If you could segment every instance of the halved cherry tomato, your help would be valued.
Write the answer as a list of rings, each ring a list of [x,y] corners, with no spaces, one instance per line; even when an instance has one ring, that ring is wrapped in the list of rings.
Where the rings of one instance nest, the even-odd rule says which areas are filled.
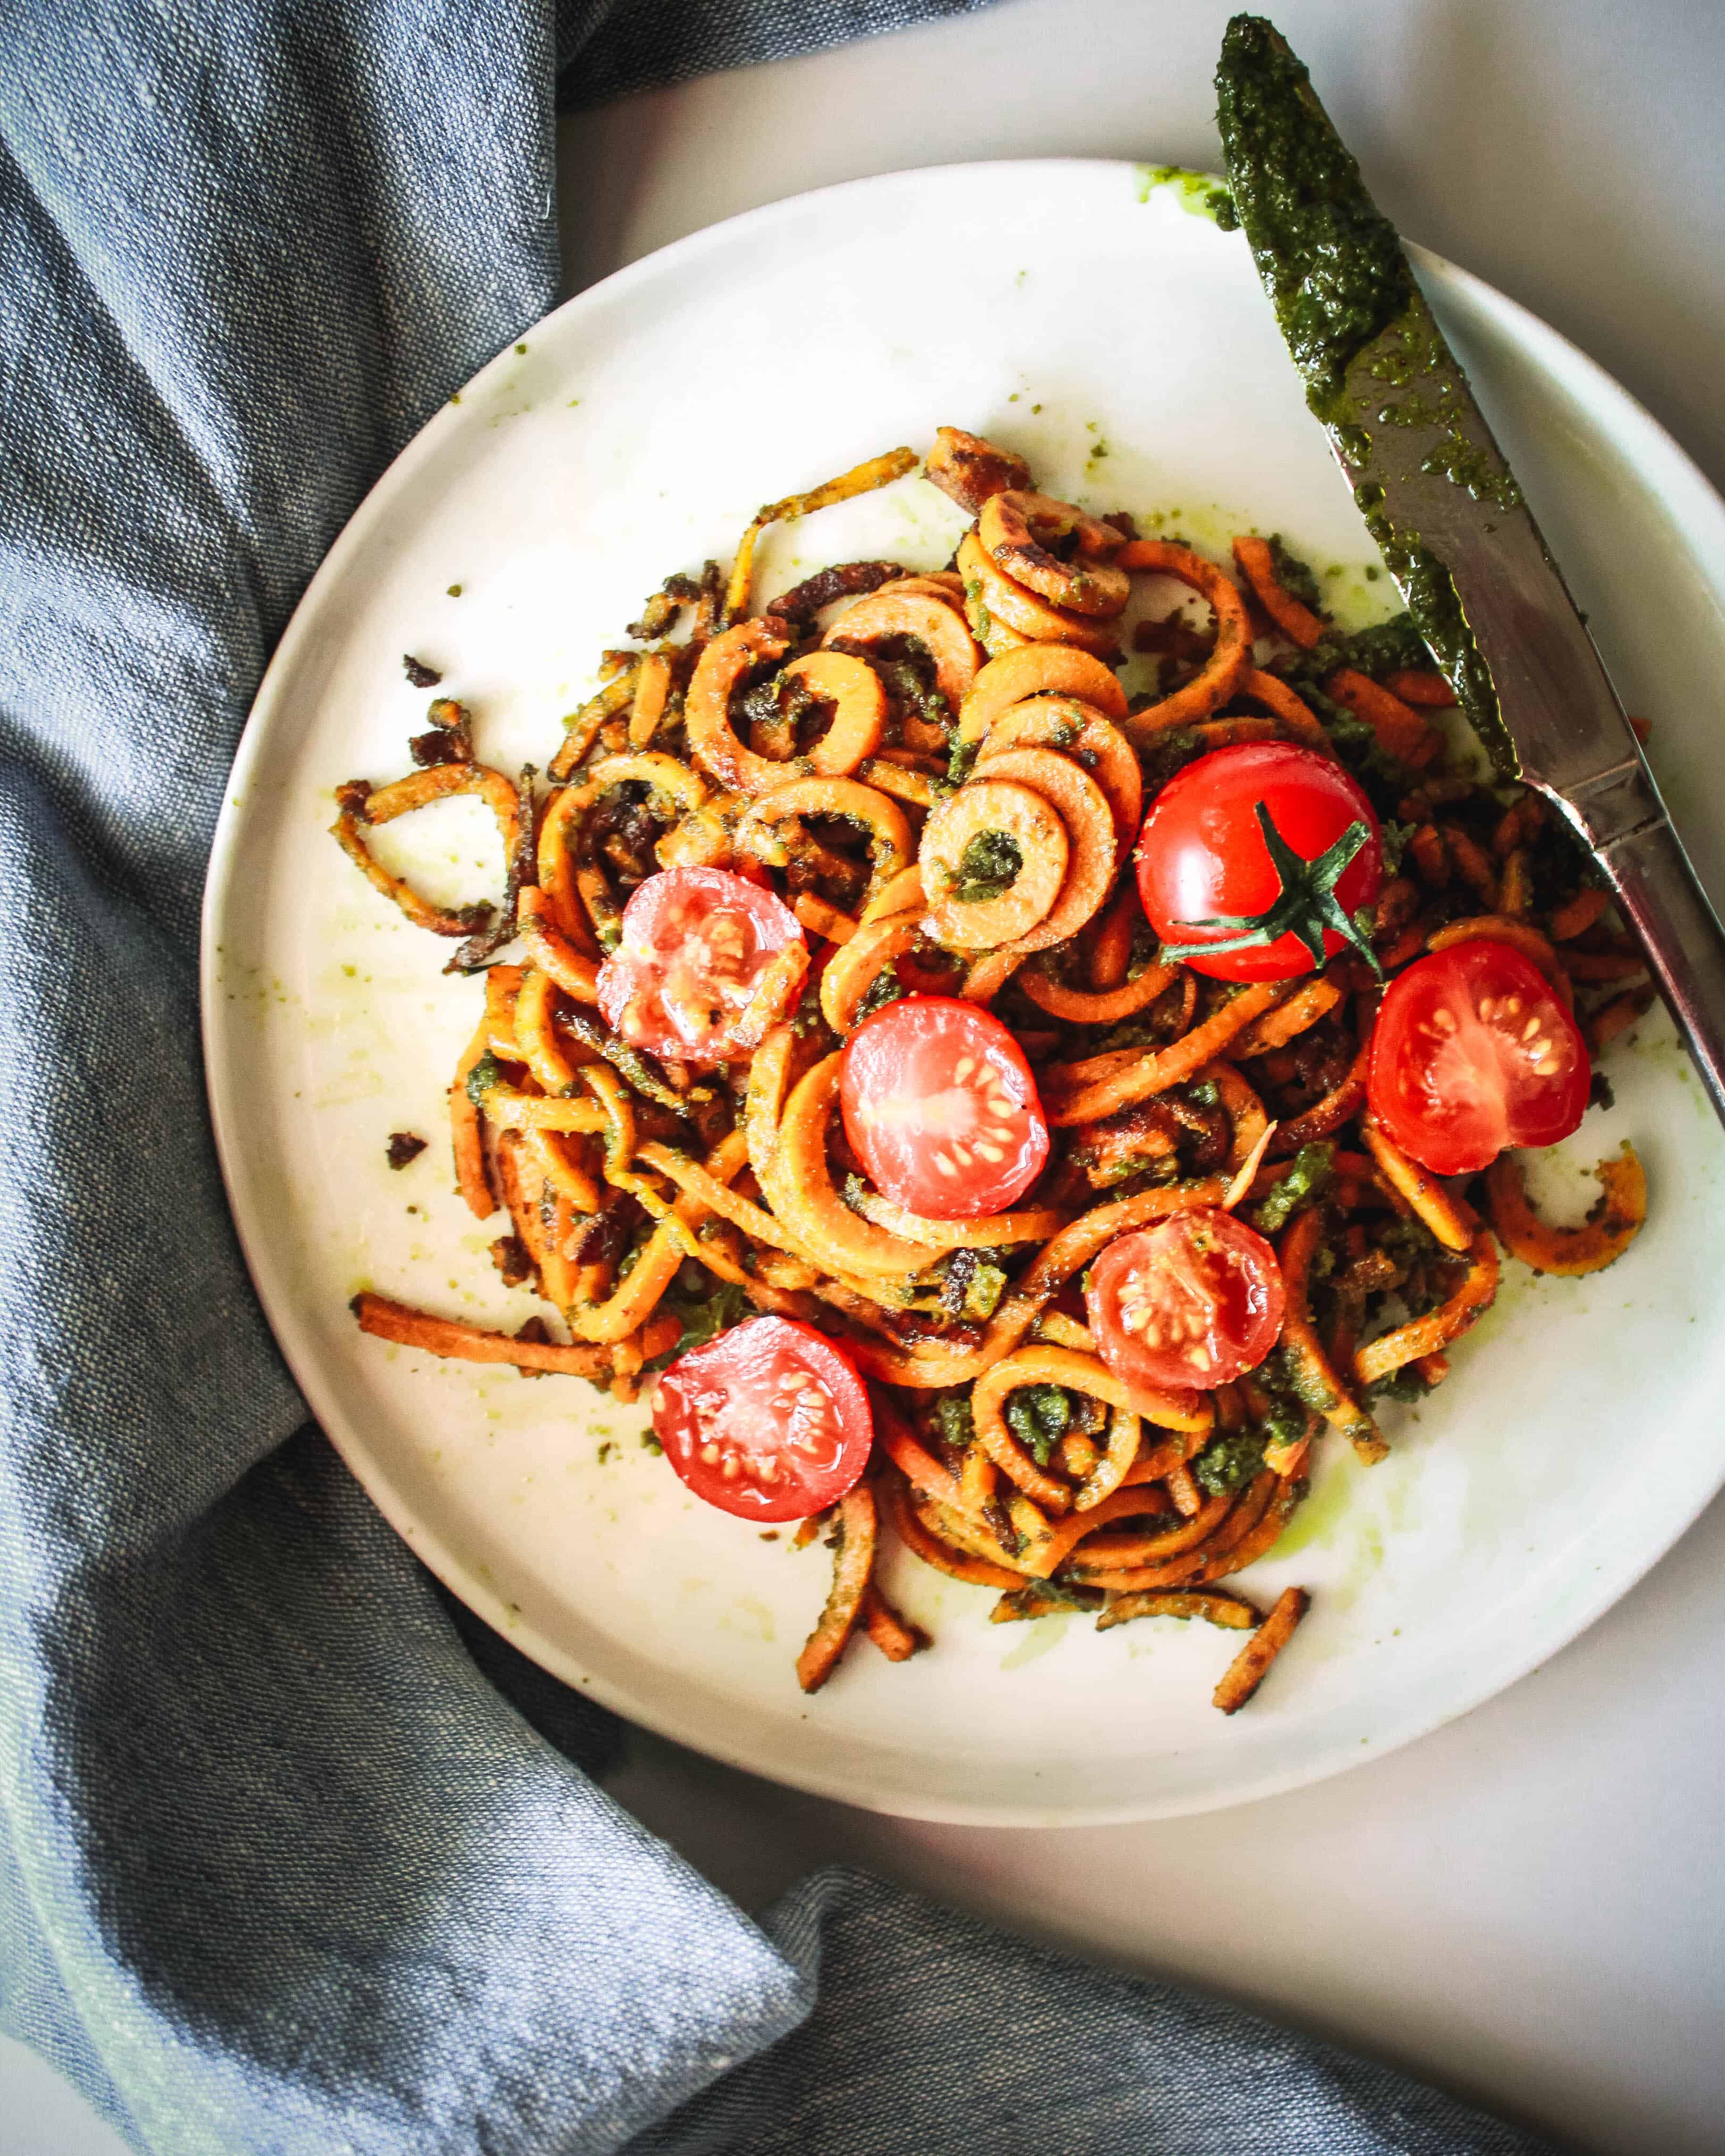
[[[1367,796],[1340,765],[1312,750],[1273,742],[1221,747],[1184,767],[1159,791],[1142,825],[1137,850],[1137,875],[1143,909],[1158,937],[1201,974],[1233,981],[1297,976],[1358,938],[1349,916],[1376,899],[1383,880],[1379,825]],[[1261,807],[1288,855],[1278,869],[1260,816]],[[1358,825],[1361,840],[1344,866],[1335,848],[1345,852]]]
[[[1506,1147],[1548,1146],[1577,1129],[1589,1100],[1591,1072],[1588,1048],[1576,1024],[1532,962],[1507,943],[1478,938],[1422,957],[1398,975],[1384,995],[1371,1040],[1367,1096],[1371,1111],[1399,1147],[1439,1175],[1471,1173],[1487,1167]]]
[[[875,1185],[887,1196],[922,1216],[938,1219],[975,1219],[1009,1207],[1034,1181],[1049,1157],[1049,1132],[1034,1080],[1022,1051],[1004,1024],[975,1004],[949,998],[911,996],[891,1003],[863,1023],[846,1043],[840,1070],[840,1099],[845,1133]]]
[[[848,1358],[832,1342],[808,1324],[773,1316],[753,1317],[674,1362],[658,1378],[654,1431],[675,1471],[698,1497],[737,1517],[766,1522],[805,1518],[834,1503],[857,1482],[869,1463],[874,1433],[866,1390]]]
[[[1261,1363],[1279,1337],[1285,1303],[1284,1285],[1274,1250],[1259,1233],[1219,1209],[1200,1208],[1173,1215],[1152,1227],[1122,1236],[1105,1249],[1090,1272],[1085,1295],[1090,1324],[1104,1360],[1127,1386],[1208,1389],[1231,1380]]]
[[[657,1055],[701,1062],[743,1060],[795,1001],[807,964],[807,947],[798,922],[777,896],[728,871],[706,867],[679,867],[651,875],[634,891],[622,915],[620,945],[599,968],[597,985],[598,1006],[608,1024],[628,1042]]]

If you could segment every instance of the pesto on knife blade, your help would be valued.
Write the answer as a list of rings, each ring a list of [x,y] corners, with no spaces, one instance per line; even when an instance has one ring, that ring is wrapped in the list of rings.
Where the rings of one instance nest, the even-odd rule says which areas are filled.
[[[1407,308],[1414,286],[1395,228],[1378,211],[1364,187],[1357,162],[1342,142],[1310,85],[1308,71],[1267,20],[1241,14],[1227,26],[1217,74],[1218,116],[1233,201],[1292,357],[1307,380],[1311,408],[1329,424],[1347,416],[1340,404],[1351,360]]]
[[[1370,474],[1374,444],[1364,418],[1390,429],[1425,424],[1444,431],[1421,469],[1442,475],[1476,500],[1509,511],[1522,500],[1513,478],[1469,437],[1462,376],[1420,292],[1394,226],[1376,208],[1349,153],[1312,88],[1308,71],[1267,19],[1240,14],[1227,26],[1216,78],[1219,122],[1232,199],[1291,356],[1307,382],[1307,400],[1355,475],[1354,498],[1420,633],[1498,767],[1511,777],[1519,771],[1491,677],[1448,567],[1417,532],[1399,528],[1386,512],[1384,489]],[[1439,381],[1436,399],[1393,396],[1424,375]]]

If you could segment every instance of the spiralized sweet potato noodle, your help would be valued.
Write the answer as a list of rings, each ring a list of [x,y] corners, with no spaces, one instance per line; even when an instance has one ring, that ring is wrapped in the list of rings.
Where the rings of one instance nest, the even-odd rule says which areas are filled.
[[[1528,1199],[1522,1166],[1513,1154],[1502,1155],[1486,1173],[1486,1200],[1492,1224],[1507,1252],[1538,1271],[1573,1277],[1602,1270],[1624,1255],[1645,1224],[1648,1205],[1645,1172],[1633,1147],[1626,1143],[1619,1157],[1601,1161],[1594,1172],[1601,1186],[1601,1196],[1581,1227],[1556,1228],[1538,1219]]]

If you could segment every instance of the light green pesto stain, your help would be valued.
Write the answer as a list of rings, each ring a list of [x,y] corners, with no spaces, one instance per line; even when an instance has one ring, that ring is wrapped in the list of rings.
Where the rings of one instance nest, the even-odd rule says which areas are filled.
[[[1058,1645],[1072,1622],[1070,1614],[1057,1614],[1023,1622],[1022,1628],[1025,1636],[1002,1660],[999,1666],[1004,1671],[1014,1671],[1034,1662]]]
[[[1273,1553],[1277,1563],[1307,1547],[1320,1546],[1328,1552],[1332,1566],[1340,1558],[1339,1576],[1329,1579],[1322,1592],[1327,1607],[1341,1611],[1353,1606],[1384,1566],[1386,1556],[1385,1520],[1362,1509],[1359,1492],[1348,1473],[1332,1473],[1321,1478],[1312,1495],[1299,1507]],[[1418,1528],[1418,1488],[1411,1485],[1396,1491],[1389,1502],[1390,1527],[1398,1542]]]
[[[737,1597],[730,1610],[721,1614],[718,1622],[721,1630],[738,1631],[768,1644],[774,1643],[777,1635],[774,1614],[768,1604],[756,1597],[743,1595]]]
[[[1226,231],[1237,228],[1231,198],[1224,183],[1214,175],[1178,166],[1143,164],[1136,167],[1137,201],[1147,203],[1158,190],[1171,190],[1174,198],[1189,214],[1206,218]]]
[[[1351,1517],[1358,1520],[1358,1497],[1347,1476],[1331,1473],[1319,1477],[1309,1495],[1296,1508],[1274,1548],[1277,1561],[1309,1546],[1332,1542],[1336,1530]]]

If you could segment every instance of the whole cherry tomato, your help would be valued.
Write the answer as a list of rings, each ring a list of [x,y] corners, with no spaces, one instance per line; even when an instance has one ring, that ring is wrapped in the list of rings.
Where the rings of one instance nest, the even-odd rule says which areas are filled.
[[[1384,994],[1370,1043],[1367,1098],[1371,1112],[1402,1149],[1439,1175],[1469,1173],[1486,1168],[1507,1147],[1548,1146],[1574,1132],[1589,1099],[1589,1054],[1579,1029],[1538,969],[1511,944],[1478,938],[1422,957],[1398,975]]]
[[[1375,901],[1383,883],[1380,829],[1368,797],[1339,764],[1312,749],[1268,742],[1221,747],[1181,769],[1158,793],[1142,825],[1137,850],[1137,876],[1145,915],[1168,950],[1205,976],[1240,981],[1289,978],[1309,971],[1346,947],[1363,947],[1352,915]]]

